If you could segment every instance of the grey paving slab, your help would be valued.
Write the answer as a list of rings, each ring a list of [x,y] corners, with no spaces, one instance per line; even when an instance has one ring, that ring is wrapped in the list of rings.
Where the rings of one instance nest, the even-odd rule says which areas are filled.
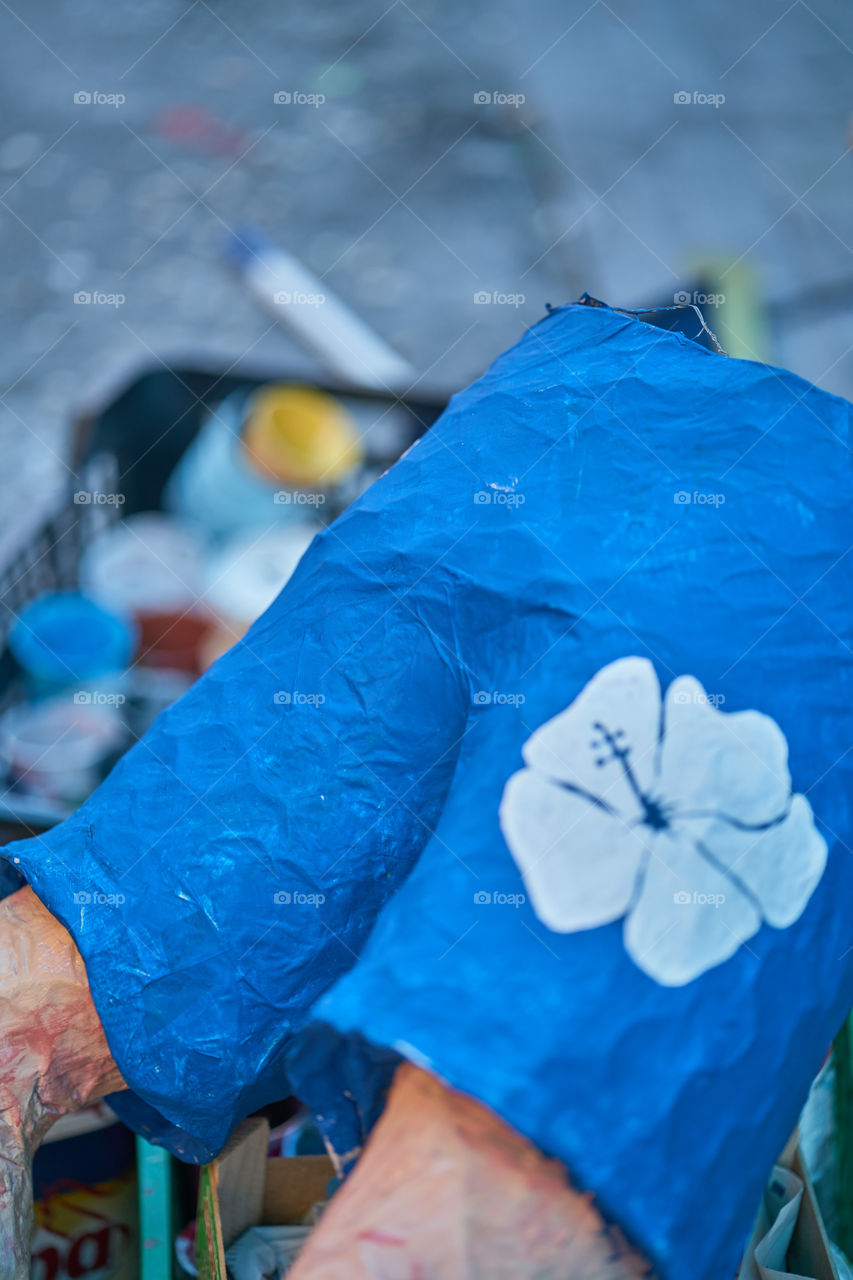
[[[853,395],[850,109],[853,14],[843,0],[757,0],[747,6],[728,0],[711,7],[633,0],[451,4],[449,0],[356,0],[346,6],[158,0],[143,6],[87,0],[35,0],[0,7],[0,241],[5,287],[0,323],[0,435],[3,519],[11,524],[62,474],[70,410],[106,371],[182,347],[200,348],[225,363],[241,356],[286,365],[298,355],[286,334],[261,312],[220,258],[229,230],[253,223],[299,256],[401,350],[430,384],[452,388],[472,378],[551,303],[589,291],[616,303],[638,305],[668,296],[710,255],[749,267],[771,311],[769,355],[841,394]],[[123,295],[122,305],[74,303],[78,292]],[[276,93],[324,95],[322,105],[275,102]],[[516,295],[516,303],[476,303],[481,294]]]

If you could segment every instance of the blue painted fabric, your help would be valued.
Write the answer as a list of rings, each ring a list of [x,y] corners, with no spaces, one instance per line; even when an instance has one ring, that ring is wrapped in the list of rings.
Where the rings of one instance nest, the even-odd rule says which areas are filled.
[[[159,721],[75,816],[56,830],[7,851],[81,947],[110,1044],[135,1099],[137,1123],[190,1158],[205,1158],[249,1109],[294,1090],[317,1107],[338,1150],[355,1147],[378,1113],[395,1062],[408,1055],[484,1101],[566,1166],[650,1256],[665,1280],[732,1274],[768,1169],[789,1134],[809,1082],[853,996],[851,718],[850,406],[785,372],[712,354],[678,336],[604,309],[566,307],[551,314],[452,405],[408,455],[313,543],[291,583],[247,636]],[[689,673],[726,714],[757,709],[788,739],[791,790],[807,798],[828,862],[797,918],[783,928],[765,922],[726,958],[678,986],[657,981],[628,953],[624,920],[561,932],[545,923],[498,815],[531,734],[574,702],[600,670],[631,655],[649,662],[663,688]]]

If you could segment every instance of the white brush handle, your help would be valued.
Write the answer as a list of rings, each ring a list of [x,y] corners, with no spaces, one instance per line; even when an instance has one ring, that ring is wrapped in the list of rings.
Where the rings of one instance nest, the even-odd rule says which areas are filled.
[[[319,356],[329,370],[347,382],[367,388],[401,393],[412,384],[416,376],[411,366],[294,256],[277,249],[266,249],[248,259],[243,268],[246,283],[259,302],[304,346]]]

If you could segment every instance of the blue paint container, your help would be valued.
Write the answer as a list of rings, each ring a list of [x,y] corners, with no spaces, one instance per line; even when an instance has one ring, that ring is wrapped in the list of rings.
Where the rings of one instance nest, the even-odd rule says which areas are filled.
[[[32,697],[44,697],[67,688],[116,677],[125,670],[135,651],[137,636],[134,625],[121,615],[109,611],[78,592],[57,592],[39,596],[22,611],[10,633],[9,648],[26,674]]]

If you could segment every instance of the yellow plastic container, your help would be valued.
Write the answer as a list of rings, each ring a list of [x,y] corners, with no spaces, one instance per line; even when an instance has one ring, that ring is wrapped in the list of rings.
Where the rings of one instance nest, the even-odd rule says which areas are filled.
[[[271,385],[255,394],[250,401],[249,413],[243,429],[243,445],[246,457],[255,470],[273,481],[300,488],[325,488],[345,478],[363,461],[363,448],[354,420],[338,400],[318,389],[295,385]]]

